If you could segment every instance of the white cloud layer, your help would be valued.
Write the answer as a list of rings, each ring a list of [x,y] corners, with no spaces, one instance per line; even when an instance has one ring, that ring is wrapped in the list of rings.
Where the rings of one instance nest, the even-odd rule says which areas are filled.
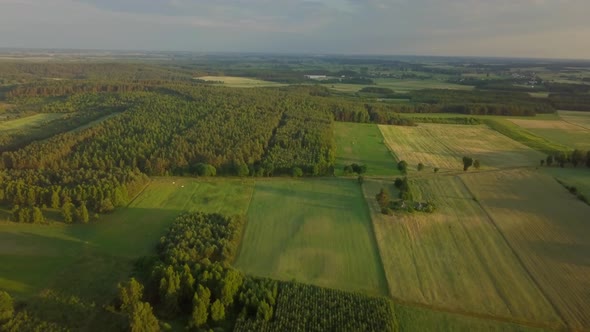
[[[0,47],[179,50],[200,51],[257,51],[311,53],[397,54],[507,56],[528,57],[590,58],[590,21],[586,17],[590,10],[590,1],[584,0],[276,0],[0,0]]]

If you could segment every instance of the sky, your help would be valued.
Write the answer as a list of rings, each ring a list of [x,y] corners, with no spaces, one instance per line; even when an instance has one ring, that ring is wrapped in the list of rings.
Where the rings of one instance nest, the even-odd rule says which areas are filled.
[[[19,48],[50,48],[219,52],[253,52],[327,54],[434,55],[524,57],[590,59],[590,0],[0,0],[0,47]]]

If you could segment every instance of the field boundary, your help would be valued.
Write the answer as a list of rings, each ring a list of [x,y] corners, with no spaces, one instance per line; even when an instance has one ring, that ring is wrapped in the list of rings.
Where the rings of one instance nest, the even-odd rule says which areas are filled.
[[[570,325],[565,319],[563,314],[560,309],[559,309],[541,286],[539,282],[524,263],[524,262],[495,221],[489,212],[481,203],[474,194],[469,187],[460,176],[457,176],[458,179],[475,201],[485,214],[494,228],[502,238],[521,266],[535,285],[540,292],[547,301],[558,316],[567,329],[571,329]]]
[[[367,211],[370,223],[371,238],[374,242],[379,260],[380,266],[380,273],[382,273],[385,284],[387,291],[388,297],[391,297],[392,291],[385,270],[381,253],[381,249],[376,234],[375,230],[374,221],[371,211],[372,210],[367,199],[368,197],[365,196],[365,189],[364,184],[361,184],[361,188],[360,188]]]

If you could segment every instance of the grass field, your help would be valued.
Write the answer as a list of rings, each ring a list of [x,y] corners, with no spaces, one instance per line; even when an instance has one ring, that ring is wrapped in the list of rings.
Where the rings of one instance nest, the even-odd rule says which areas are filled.
[[[224,76],[205,76],[203,77],[197,77],[195,78],[206,81],[223,82],[223,85],[230,87],[242,88],[259,87],[267,87],[284,86],[285,84],[249,78],[240,77]]]
[[[240,269],[247,273],[285,280],[292,280],[340,289],[365,291],[374,294],[387,294],[387,287],[371,227],[370,216],[359,185],[354,179],[323,179],[311,180],[273,179],[257,182],[254,194],[248,214],[248,223],[242,243],[242,247],[235,264]]]
[[[548,302],[524,269],[503,238],[457,176],[434,176],[428,180],[412,180],[412,188],[418,200],[433,201],[438,208],[433,214],[415,213],[400,213],[391,217],[381,214],[374,195],[387,183],[366,179],[363,187],[365,196],[371,207],[375,232],[392,297],[404,303],[421,304],[431,308],[472,315],[494,316],[513,322],[537,322],[549,327],[559,327],[560,320]],[[389,185],[394,195],[395,190]]]
[[[567,111],[558,111],[559,116],[565,121],[585,128],[590,130],[590,112]]]
[[[568,147],[586,150],[590,150],[590,129],[561,120],[549,121],[526,120],[522,119],[510,119],[510,121],[523,128],[535,134],[548,140]]]
[[[366,175],[372,176],[377,175],[381,175],[392,176],[400,174],[396,166],[396,160],[392,153],[386,146],[382,135],[376,124],[363,124],[355,123],[335,122],[334,126],[337,149],[335,169],[336,167],[336,175],[342,175],[344,166],[352,163],[365,164],[368,169]]]
[[[125,209],[121,209],[110,215],[102,216],[98,222],[87,225],[71,225],[55,224],[47,226],[9,223],[5,222],[0,223],[0,289],[6,289],[19,299],[25,299],[35,295],[43,288],[55,288],[61,291],[82,295],[91,300],[108,300],[115,289],[116,282],[130,274],[131,265],[129,261],[144,255],[152,254],[159,239],[168,226],[181,211],[197,209],[208,212],[220,212],[230,214],[245,214],[251,197],[254,185],[252,181],[230,180],[197,180],[185,178],[159,178],[154,180],[142,194]]]
[[[473,89],[473,86],[460,85],[432,79],[424,80],[405,80],[389,78],[382,78],[378,79],[373,79],[377,87],[383,87],[392,89],[396,92],[400,93],[404,93],[415,90],[428,89],[444,89],[467,90]],[[368,85],[352,84],[321,84],[334,90],[342,92],[355,93]]]
[[[462,170],[462,156],[468,156],[480,161],[483,169],[532,165],[536,165],[543,155],[482,125],[475,126],[440,124],[421,124],[415,127],[410,127],[378,125],[391,150],[395,152],[398,158],[408,162],[410,170],[416,170],[418,163],[423,163],[426,167],[423,172],[432,172],[432,168],[439,167],[441,171]]]
[[[590,170],[584,166],[578,166],[578,168],[574,168],[544,167],[542,169],[545,173],[553,177],[570,186],[574,186],[587,197],[590,198]]]
[[[495,223],[526,268],[571,329],[586,330],[590,329],[590,263],[589,257],[590,249],[590,224],[587,219],[590,214],[590,206],[578,200],[553,179],[539,171],[512,170],[508,171],[464,175],[465,182]]]
[[[0,122],[0,131],[5,132],[11,132],[33,128],[40,126],[48,122],[62,118],[65,115],[61,113],[42,113],[26,117],[13,120],[5,121]]]

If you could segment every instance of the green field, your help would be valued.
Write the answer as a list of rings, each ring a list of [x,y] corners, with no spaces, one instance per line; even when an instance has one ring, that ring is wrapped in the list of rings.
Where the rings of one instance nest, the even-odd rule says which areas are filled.
[[[590,250],[590,225],[588,221],[590,207],[576,198],[553,179],[539,171],[514,170],[476,174],[470,174],[463,176],[466,184],[481,204],[536,282],[570,328],[580,330],[590,330],[590,311],[587,310],[590,297],[590,266],[587,261]]]
[[[400,331],[409,332],[437,331],[470,332],[474,331],[483,332],[537,332],[546,331],[545,329],[525,326],[503,321],[450,313],[442,311],[431,310],[420,307],[397,304],[395,306],[395,315],[398,322]]]
[[[483,169],[507,167],[536,165],[543,155],[484,126],[480,125],[421,124],[415,127],[408,127],[384,125],[378,125],[390,149],[395,152],[399,159],[408,162],[410,170],[416,170],[416,166],[420,163],[424,164],[426,168],[423,172],[432,172],[432,168],[439,167],[441,171],[462,170],[462,157],[467,156],[480,161]]]
[[[386,176],[392,176],[400,174],[396,166],[397,163],[393,154],[386,146],[382,135],[376,124],[366,124],[337,122],[334,124],[337,149],[335,169],[336,169],[336,175],[342,175],[344,166],[352,163],[363,164],[367,165],[367,171],[366,175],[371,176],[383,175]]]
[[[0,132],[11,132],[29,129],[38,127],[48,122],[59,119],[64,117],[64,114],[60,113],[42,113],[13,120],[5,121],[0,121]]]
[[[388,186],[391,192],[396,193],[390,184],[378,181],[366,180],[363,186],[365,196],[371,207],[375,232],[391,293],[394,298],[406,303],[422,304],[429,308],[449,311],[475,316],[491,316],[514,322],[535,322],[550,327],[560,326],[560,319],[515,256],[506,242],[490,221],[488,216],[474,200],[458,176],[435,176],[430,179],[414,180],[411,185],[417,200],[434,202],[437,208],[434,213],[398,213],[392,217],[381,214],[375,198],[381,187]]]
[[[544,138],[548,140],[571,148],[571,149],[575,148],[585,150],[590,150],[590,129],[561,120],[547,121],[543,121],[519,119],[510,119],[510,121],[534,134]]]
[[[282,179],[257,181],[254,194],[248,214],[248,223],[242,243],[242,247],[235,264],[240,269],[247,273],[285,280],[292,280],[330,287],[351,290],[360,290],[375,294],[387,294],[387,287],[371,227],[370,216],[359,185],[356,180],[336,179],[298,180]]]
[[[224,76],[204,76],[202,77],[196,77],[196,79],[205,80],[203,81],[223,82],[224,86],[240,88],[265,87],[271,87],[284,86],[285,84],[249,78],[242,77]]]
[[[559,180],[565,184],[569,186],[574,186],[588,198],[590,199],[590,169],[584,166],[578,166],[578,168],[543,167],[542,170],[549,175]]]
[[[583,127],[589,130],[590,130],[590,112],[567,111],[558,111],[559,117],[565,121],[569,123]]]
[[[432,79],[418,80],[407,80],[388,78],[373,79],[377,87],[383,87],[392,89],[398,93],[404,93],[415,90],[428,89],[445,89],[468,90],[474,89],[472,86],[460,85]],[[335,84],[322,84],[324,86],[337,91],[351,93],[355,93],[368,85],[356,84],[341,84],[337,83]],[[321,81],[319,81],[320,85]]]
[[[130,260],[153,253],[154,246],[176,215],[183,211],[196,209],[207,212],[220,212],[228,214],[245,214],[251,197],[254,185],[252,181],[230,180],[197,180],[186,178],[156,178],[149,186],[128,208],[118,210],[110,215],[101,216],[98,222],[87,225],[72,225],[54,224],[46,226],[0,222],[0,289],[6,289],[20,300],[36,295],[41,289],[50,288],[77,295],[84,295],[90,299],[109,300],[116,288],[116,282],[129,275],[131,267]]]

